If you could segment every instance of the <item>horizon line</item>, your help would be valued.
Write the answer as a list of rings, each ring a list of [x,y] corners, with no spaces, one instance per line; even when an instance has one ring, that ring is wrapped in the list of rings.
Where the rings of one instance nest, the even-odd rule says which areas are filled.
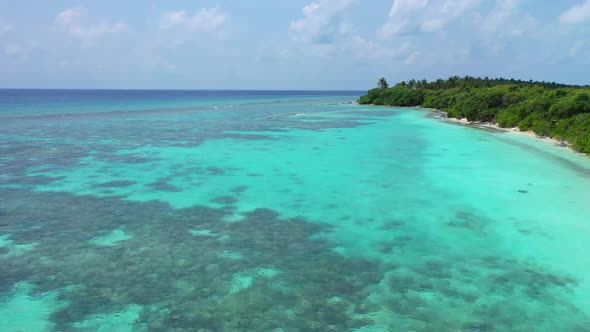
[[[181,88],[177,89],[161,88],[19,88],[21,87],[13,88],[0,87],[0,90],[59,90],[82,91],[86,91],[90,90],[97,91],[235,91],[237,92],[242,91],[263,92],[267,91],[288,92],[352,92],[367,91],[367,89],[296,89],[191,89]]]

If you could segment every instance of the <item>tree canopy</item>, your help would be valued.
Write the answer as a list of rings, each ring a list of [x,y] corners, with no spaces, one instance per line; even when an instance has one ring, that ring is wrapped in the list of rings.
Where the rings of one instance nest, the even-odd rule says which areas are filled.
[[[545,82],[527,81],[501,78],[497,79],[453,76],[446,80],[437,80],[430,82],[423,80],[414,80],[399,82],[395,86],[372,89],[359,99],[359,104],[368,104],[413,107],[418,106],[446,111],[450,117],[467,119],[471,121],[493,122],[502,127],[517,127],[523,130],[533,130],[537,135],[551,137],[568,141],[575,149],[590,154],[590,86],[579,86]]]

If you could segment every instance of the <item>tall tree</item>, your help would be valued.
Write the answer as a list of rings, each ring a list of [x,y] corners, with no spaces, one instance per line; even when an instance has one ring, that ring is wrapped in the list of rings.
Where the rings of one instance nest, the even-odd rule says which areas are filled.
[[[387,80],[383,77],[379,79],[377,84],[378,88],[387,89],[389,86],[389,82],[388,84]]]

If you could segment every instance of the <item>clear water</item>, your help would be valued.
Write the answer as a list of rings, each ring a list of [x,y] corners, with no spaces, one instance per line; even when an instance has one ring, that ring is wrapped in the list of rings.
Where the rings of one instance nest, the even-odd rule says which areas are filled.
[[[85,92],[62,92],[67,100],[55,102],[34,92],[17,98],[5,90],[0,121],[0,331],[590,331],[590,160],[545,142],[522,136],[464,127],[442,122],[424,111],[352,105],[359,93],[299,93],[231,92],[178,97],[177,92],[132,93],[115,98],[107,92],[89,97]]]

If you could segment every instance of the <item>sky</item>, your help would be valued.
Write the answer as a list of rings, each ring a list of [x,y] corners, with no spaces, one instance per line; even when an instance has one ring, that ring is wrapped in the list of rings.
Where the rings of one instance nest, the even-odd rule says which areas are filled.
[[[127,88],[150,89],[278,89],[363,90],[373,87],[382,75],[392,82],[414,78],[431,80],[456,75],[520,78],[578,84],[590,84],[590,0],[250,0],[204,1],[176,0],[79,1],[63,0],[0,0],[0,88]]]

